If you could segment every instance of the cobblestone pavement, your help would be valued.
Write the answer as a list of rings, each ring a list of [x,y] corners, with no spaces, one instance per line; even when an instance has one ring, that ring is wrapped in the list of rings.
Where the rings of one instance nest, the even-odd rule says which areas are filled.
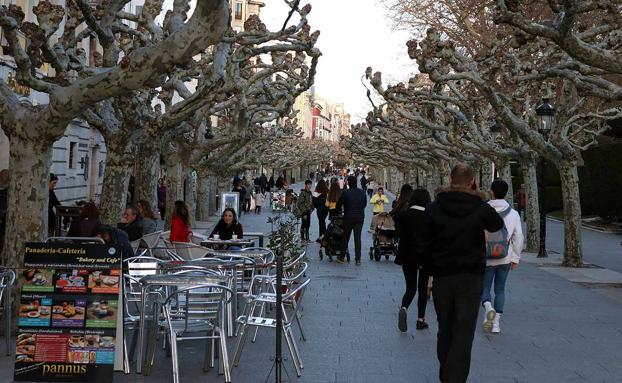
[[[308,245],[310,268],[309,274],[313,280],[304,299],[303,321],[308,340],[299,344],[305,367],[301,378],[296,378],[289,356],[284,363],[292,382],[309,383],[388,383],[437,382],[436,339],[436,321],[432,301],[428,307],[427,318],[431,328],[423,331],[414,330],[415,307],[411,308],[408,333],[400,333],[397,328],[397,311],[404,285],[401,269],[391,261],[370,261],[366,251],[370,245],[369,233],[363,233],[363,264],[359,268],[352,263],[344,265],[318,260],[318,244]],[[570,282],[530,264],[522,264],[518,270],[511,273],[508,283],[506,313],[502,322],[502,335],[483,334],[480,325],[475,336],[470,382],[495,383],[514,382],[621,382],[622,371],[622,304],[599,290]],[[247,342],[239,367],[233,369],[233,382],[254,383],[274,380],[273,376],[267,379],[273,362],[271,358],[274,349],[273,332],[260,332],[256,343]],[[201,368],[204,348],[202,343],[190,342],[181,348],[182,382],[223,382],[214,371],[204,373]],[[115,382],[172,382],[170,360],[160,350],[152,376],[115,374]],[[246,231],[270,231],[266,222],[270,209],[259,216],[252,215],[241,218]],[[0,381],[10,381],[12,370],[10,357],[3,357],[0,372]],[[312,238],[317,235],[317,221],[314,216],[312,223]],[[236,340],[232,338],[229,345],[232,353]]]

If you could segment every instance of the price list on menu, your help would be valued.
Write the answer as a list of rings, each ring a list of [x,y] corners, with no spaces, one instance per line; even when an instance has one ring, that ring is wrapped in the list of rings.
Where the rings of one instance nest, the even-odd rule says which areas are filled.
[[[24,268],[18,275],[22,286],[18,316],[18,328],[14,381],[77,382],[111,382],[114,368],[117,329],[122,307],[120,298],[121,270],[121,250],[115,246],[92,244],[63,244],[29,243],[25,245]]]

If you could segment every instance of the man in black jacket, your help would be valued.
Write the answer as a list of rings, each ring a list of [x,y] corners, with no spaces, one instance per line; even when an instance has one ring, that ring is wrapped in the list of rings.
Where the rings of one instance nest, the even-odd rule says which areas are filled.
[[[351,233],[354,231],[355,253],[356,266],[361,264],[361,234],[365,216],[365,209],[367,202],[366,193],[361,189],[357,188],[357,178],[352,175],[347,178],[349,189],[343,191],[340,198],[337,203],[336,210],[340,211],[343,206],[344,210],[344,224],[345,236],[343,254],[347,251]],[[343,255],[337,258],[337,262],[344,263]]]
[[[128,205],[124,211],[122,219],[120,223],[118,223],[117,228],[123,231],[128,235],[129,241],[135,241],[139,239],[143,236],[143,231],[142,218],[139,213],[138,208],[132,205]]]
[[[452,168],[449,189],[439,193],[435,201],[426,210],[426,223],[421,237],[422,254],[427,254],[426,262],[428,269],[434,277],[433,293],[434,303],[438,321],[437,354],[440,365],[440,380],[444,383],[466,382],[469,373],[472,344],[483,286],[483,280],[486,263],[485,254],[485,236],[484,231],[495,232],[501,229],[504,224],[502,219],[493,208],[484,202],[482,196],[475,191],[477,187],[472,170],[467,164],[461,163]]]

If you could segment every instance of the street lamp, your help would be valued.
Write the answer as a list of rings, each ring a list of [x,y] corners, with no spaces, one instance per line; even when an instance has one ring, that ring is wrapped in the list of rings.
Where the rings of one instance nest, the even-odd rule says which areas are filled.
[[[546,158],[541,154],[541,175],[540,208],[540,240],[538,258],[544,258],[548,257],[546,249],[546,166]],[[538,118],[538,130],[547,142],[554,122],[555,112],[555,107],[550,102],[549,98],[543,98],[542,104],[537,107],[535,111]]]

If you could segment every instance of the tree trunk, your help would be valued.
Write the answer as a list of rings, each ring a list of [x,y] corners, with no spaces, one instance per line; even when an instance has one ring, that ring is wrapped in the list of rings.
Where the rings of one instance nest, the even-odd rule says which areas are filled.
[[[135,190],[136,197],[135,200],[144,200],[149,202],[153,209],[157,210],[157,194],[160,160],[160,155],[159,151],[155,150],[148,145],[139,145],[136,163]]]
[[[123,212],[127,204],[127,194],[130,175],[130,167],[128,162],[127,149],[126,143],[117,143],[113,142],[106,142],[106,155],[104,176],[102,193],[100,203],[100,207],[102,210],[102,222],[111,225],[115,225],[122,217]]]
[[[560,174],[564,212],[564,266],[573,267],[578,267],[582,266],[582,248],[581,231],[582,227],[581,222],[581,207],[579,189],[579,178],[576,163],[563,162],[556,165]]]
[[[480,187],[484,190],[485,190],[489,187],[493,180],[493,175],[492,162],[490,161],[485,161],[481,168],[481,174],[482,174],[480,182],[481,182]]]
[[[208,198],[209,196],[208,203],[208,215],[211,216],[217,214],[219,211],[218,201],[217,197],[218,193],[218,182],[216,176],[209,176],[208,181],[209,193]]]
[[[183,187],[181,167],[180,163],[167,160],[167,183],[166,206],[165,230],[170,230],[171,221],[174,208],[175,201],[183,199]]]
[[[191,227],[195,227],[196,216],[196,212],[197,208],[196,203],[195,190],[193,172],[193,168],[187,167],[184,172],[184,200],[188,208],[191,226]]]
[[[511,170],[511,166],[509,161],[500,161],[496,164],[498,164],[499,174],[500,178],[508,184],[508,191],[505,199],[512,207],[514,198],[512,182]],[[489,190],[490,185],[483,185],[485,190]]]
[[[25,140],[13,135],[10,139],[9,161],[10,177],[11,181],[9,185],[8,198],[8,210],[6,216],[6,222],[5,239],[2,256],[3,265],[10,267],[23,267],[23,245],[27,242],[44,240],[47,235],[48,221],[48,202],[49,198],[48,187],[50,168],[52,161],[52,145],[48,142]]]
[[[539,248],[540,233],[539,216],[539,200],[536,168],[537,164],[536,159],[531,159],[520,161],[521,169],[525,186],[526,196],[526,231],[525,236],[526,252],[538,252]]]
[[[209,179],[208,173],[203,171],[197,171],[197,200],[196,219],[199,221],[207,221],[210,214],[209,210],[210,200],[209,196],[210,192],[210,188]]]

